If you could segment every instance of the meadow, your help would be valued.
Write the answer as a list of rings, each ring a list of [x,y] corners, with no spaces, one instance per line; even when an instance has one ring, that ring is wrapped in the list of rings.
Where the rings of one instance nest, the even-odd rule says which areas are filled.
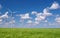
[[[0,28],[0,38],[60,38],[60,28]]]

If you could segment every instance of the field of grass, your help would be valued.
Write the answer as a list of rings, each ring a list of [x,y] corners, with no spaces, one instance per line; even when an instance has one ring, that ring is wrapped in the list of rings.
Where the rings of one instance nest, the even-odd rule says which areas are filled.
[[[30,28],[32,29],[28,28],[0,28],[0,38],[60,38],[60,28]]]

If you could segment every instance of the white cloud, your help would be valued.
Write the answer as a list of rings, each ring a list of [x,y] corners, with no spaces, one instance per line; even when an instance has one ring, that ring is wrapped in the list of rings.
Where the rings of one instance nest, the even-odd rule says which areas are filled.
[[[45,19],[45,16],[37,16],[35,19],[35,20],[40,21]]]
[[[46,19],[45,22],[48,22]]]
[[[0,17],[0,23],[1,25],[3,21]]]
[[[51,23],[51,22],[47,24],[50,26],[54,26],[55,27],[60,26],[60,23],[56,22]]]
[[[21,19],[30,19],[29,13],[25,13],[27,14],[20,14]]]
[[[39,21],[35,21],[34,24],[39,24]]]
[[[49,11],[48,7],[47,9],[46,7],[44,10],[43,8],[43,13],[48,13]]]
[[[55,20],[56,22],[60,23],[60,17],[56,17]]]
[[[43,13],[39,12],[41,13],[37,13],[35,14],[36,16],[34,24],[40,24],[40,22],[44,21],[45,22],[49,22],[45,19],[47,18],[45,17],[52,16],[52,13],[48,12],[50,11],[49,8],[45,8],[44,10],[43,8]]]
[[[0,19],[0,22],[2,22],[2,19]]]
[[[60,8],[59,4],[56,2],[55,2],[51,5],[50,9],[56,9]]]
[[[3,18],[8,18],[8,14],[7,16],[8,12],[4,13],[6,14],[0,16],[0,24],[4,22],[3,21],[6,20]],[[3,20],[3,19],[4,19],[4,20]]]
[[[38,17],[42,16],[43,13],[36,13],[36,17]]]
[[[7,16],[8,12],[4,13],[6,14],[0,16],[0,18],[8,18],[8,14]]]
[[[28,24],[32,23],[32,20],[28,20],[27,23],[30,23]]]
[[[46,17],[51,16],[52,16],[52,13],[49,13],[49,9],[47,8],[46,7],[43,11],[43,13],[36,13],[36,16],[35,20],[40,21],[45,20]]]
[[[15,20],[12,20],[8,23],[10,24],[14,24],[15,22]]]
[[[32,14],[37,14],[37,12],[36,11],[32,11],[31,15]]]
[[[35,12],[37,11],[32,11],[32,13],[30,13],[35,15],[33,16],[37,16],[33,19],[35,21],[29,20],[26,22],[31,25],[32,24],[33,25],[38,24],[43,20],[45,20],[47,16],[51,16],[52,14],[53,13],[49,13],[48,9],[46,7],[43,11],[43,13],[39,12],[41,13]],[[25,13],[27,14],[21,14],[16,16],[20,16],[21,20],[20,18],[20,21],[23,19],[23,24],[25,20],[24,19],[28,19],[33,18],[29,16],[29,13]],[[47,21],[46,20],[46,22],[47,22]]]
[[[40,23],[37,21],[28,20],[27,23],[27,25],[31,26],[32,25],[38,25]]]
[[[40,20],[45,19],[45,17],[41,15],[44,13],[36,13],[36,17],[35,20],[38,21],[42,21]]]
[[[52,14],[53,13],[49,13],[49,9],[47,8],[46,7],[43,11],[43,15],[46,16],[51,16]]]

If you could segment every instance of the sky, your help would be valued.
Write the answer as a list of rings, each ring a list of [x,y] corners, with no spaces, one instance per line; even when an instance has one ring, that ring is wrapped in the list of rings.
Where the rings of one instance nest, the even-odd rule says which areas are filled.
[[[60,28],[60,0],[0,0],[0,28]]]

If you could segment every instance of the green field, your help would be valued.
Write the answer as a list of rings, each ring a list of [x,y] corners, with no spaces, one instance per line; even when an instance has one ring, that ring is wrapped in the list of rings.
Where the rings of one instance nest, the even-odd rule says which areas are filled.
[[[60,28],[30,28],[32,29],[28,28],[0,28],[0,38],[60,38]]]

